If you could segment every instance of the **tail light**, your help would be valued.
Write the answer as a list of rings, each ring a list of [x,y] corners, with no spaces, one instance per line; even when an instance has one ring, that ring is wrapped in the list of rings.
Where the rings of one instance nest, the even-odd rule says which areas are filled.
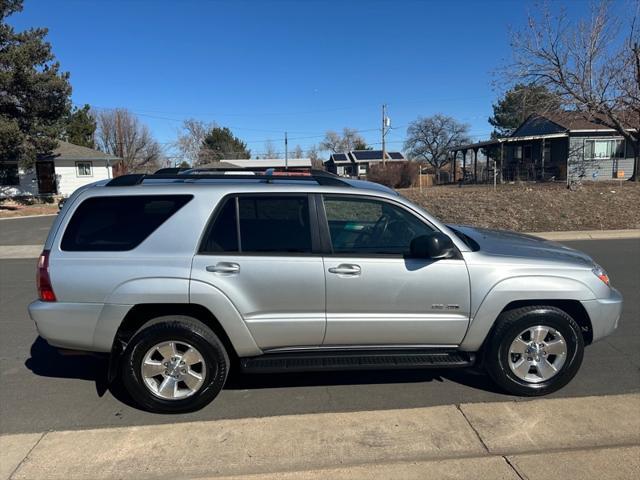
[[[49,274],[49,260],[50,250],[44,250],[41,254],[38,260],[37,269],[36,282],[40,300],[48,302],[56,302],[56,297],[53,290]]]

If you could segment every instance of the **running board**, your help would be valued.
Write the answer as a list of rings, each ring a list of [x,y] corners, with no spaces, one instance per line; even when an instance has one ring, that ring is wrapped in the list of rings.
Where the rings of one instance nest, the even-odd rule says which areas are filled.
[[[353,351],[311,352],[268,354],[255,357],[241,358],[240,363],[243,371],[249,373],[296,372],[349,370],[400,369],[445,368],[459,368],[472,366],[476,356],[471,353],[455,351],[446,351],[430,349],[415,350],[371,351]]]

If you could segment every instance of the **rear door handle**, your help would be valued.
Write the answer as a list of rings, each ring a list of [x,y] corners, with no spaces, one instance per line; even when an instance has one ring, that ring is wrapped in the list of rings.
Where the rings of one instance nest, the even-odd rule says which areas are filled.
[[[205,268],[209,272],[225,274],[236,274],[240,272],[240,268],[239,264],[231,262],[220,262],[215,265],[210,265]]]
[[[329,272],[335,274],[342,275],[357,276],[361,274],[361,268],[359,265],[351,264],[341,264],[336,267],[332,267],[328,269]]]

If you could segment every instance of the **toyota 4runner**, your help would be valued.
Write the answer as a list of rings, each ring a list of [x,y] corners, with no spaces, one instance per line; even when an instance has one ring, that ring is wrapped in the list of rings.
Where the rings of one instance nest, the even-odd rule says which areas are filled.
[[[374,183],[341,178],[322,172],[247,172],[189,171],[176,174],[128,175],[79,189],[66,202],[52,227],[38,263],[37,280],[40,298],[28,307],[40,335],[57,348],[109,353],[109,380],[119,377],[135,401],[145,409],[163,412],[191,411],[207,405],[222,389],[232,364],[247,372],[482,367],[503,390],[520,396],[544,395],[567,385],[581,365],[584,347],[615,330],[622,310],[622,296],[611,286],[606,272],[584,253],[527,235],[444,224],[392,190]]]

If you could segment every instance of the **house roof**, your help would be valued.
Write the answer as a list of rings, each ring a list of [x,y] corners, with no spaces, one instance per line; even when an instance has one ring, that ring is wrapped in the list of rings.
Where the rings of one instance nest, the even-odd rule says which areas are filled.
[[[289,167],[304,167],[311,168],[312,164],[310,158],[289,158],[285,163],[285,159],[279,158],[281,159],[248,159],[242,160],[228,159],[224,159],[223,162],[237,167],[244,168],[276,168],[288,166]]]
[[[332,160],[335,162],[350,162],[350,160],[347,153],[334,153],[330,155],[330,160]]]
[[[597,118],[591,119],[586,118],[581,112],[559,112],[558,113],[539,115],[568,130],[609,130],[612,128],[605,125],[599,120]]]
[[[59,140],[57,147],[52,152],[52,154],[45,157],[42,159],[53,160],[120,160],[120,157],[105,153],[101,151],[82,146],[77,145],[64,141]]]
[[[342,153],[335,153],[330,156],[330,160],[334,161],[335,163],[368,162],[382,161],[382,150],[353,150],[353,151]],[[406,159],[401,152],[386,152],[387,157],[387,161],[403,161]]]
[[[586,118],[584,114],[580,112],[570,111],[565,111],[552,114],[532,114],[523,122],[518,127],[511,135],[470,144],[457,146],[449,149],[449,151],[454,152],[507,143],[529,140],[537,140],[545,138],[549,139],[569,136],[571,132],[585,131],[596,132],[602,132],[606,134],[613,131],[609,126],[605,125],[596,118],[590,119]]]

